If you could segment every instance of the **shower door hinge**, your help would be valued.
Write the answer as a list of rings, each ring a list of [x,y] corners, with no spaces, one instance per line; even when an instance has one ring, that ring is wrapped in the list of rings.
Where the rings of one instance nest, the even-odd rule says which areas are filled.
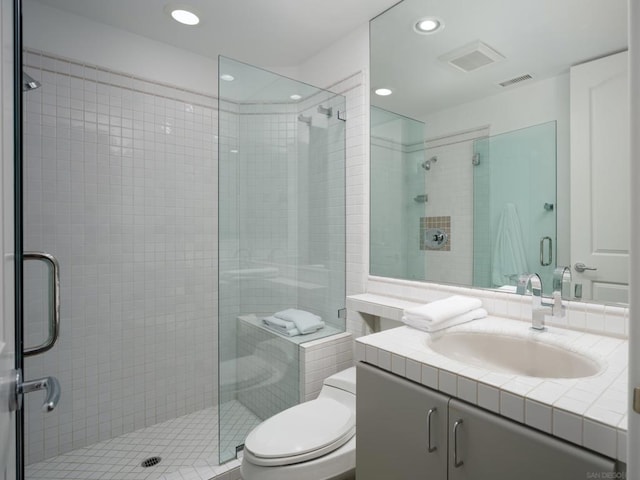
[[[239,459],[239,456],[242,451],[243,453],[244,447],[244,443],[240,444],[235,447],[235,459]]]
[[[346,121],[347,119],[346,111],[337,110],[337,117],[339,120]]]
[[[345,319],[346,317],[346,312],[347,314],[346,308],[343,308],[338,310],[338,319]]]

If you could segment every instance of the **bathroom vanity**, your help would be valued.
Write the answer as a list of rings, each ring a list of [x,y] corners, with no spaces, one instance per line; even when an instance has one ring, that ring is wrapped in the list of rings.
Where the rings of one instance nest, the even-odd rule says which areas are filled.
[[[429,480],[461,479],[524,480],[555,479],[560,480],[589,478],[588,473],[613,475],[616,471],[616,464],[614,460],[558,439],[410,381],[359,361],[357,372],[357,410],[358,446],[356,450],[357,477],[370,480],[381,479],[415,479],[422,473],[428,473]]]
[[[358,364],[357,421],[358,427],[357,476],[368,479],[416,479],[423,472],[429,472],[428,479],[555,479],[614,478],[623,470],[626,457],[626,340],[551,327],[543,333],[531,332],[526,322],[491,316],[435,334],[430,334],[404,326],[358,338],[356,346]],[[518,351],[501,356],[497,348],[467,349],[475,337],[481,342],[491,339],[494,345],[518,345]],[[561,368],[567,361],[546,362],[552,349],[585,361],[575,370]],[[549,349],[529,365],[519,360],[538,347]],[[449,348],[439,348],[443,340]]]

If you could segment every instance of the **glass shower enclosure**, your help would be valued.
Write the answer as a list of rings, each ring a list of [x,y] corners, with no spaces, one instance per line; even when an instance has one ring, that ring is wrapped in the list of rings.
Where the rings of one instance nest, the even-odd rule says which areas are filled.
[[[491,288],[515,289],[519,275],[525,273],[537,273],[542,279],[545,295],[550,295],[553,288],[553,274],[557,260],[556,224],[557,220],[556,183],[556,122],[553,121],[476,140],[474,144],[473,191],[474,198],[473,285]]]
[[[371,105],[371,151],[370,155],[371,187],[370,212],[370,270],[371,274],[388,277],[416,279],[425,279],[426,261],[424,252],[421,248],[421,219],[425,217],[428,198],[425,182],[425,162],[424,123]]]
[[[299,403],[301,375],[300,344],[345,331],[345,320],[341,314],[345,298],[345,97],[224,57],[219,57],[219,154],[218,176],[219,300],[219,371],[218,386],[220,463],[233,459],[250,430],[266,418]],[[310,312],[321,317],[325,326],[315,332],[302,335],[289,331],[277,333],[267,327],[262,319],[283,310],[292,308]]]

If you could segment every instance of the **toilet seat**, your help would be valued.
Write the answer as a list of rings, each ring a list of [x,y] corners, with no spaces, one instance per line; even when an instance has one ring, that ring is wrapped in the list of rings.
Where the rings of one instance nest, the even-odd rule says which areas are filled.
[[[270,466],[287,465],[311,460],[330,453],[348,442],[355,434],[355,412],[343,404],[331,398],[321,397],[315,400],[309,401],[286,410],[263,422],[250,433],[245,442],[245,453],[255,465]]]

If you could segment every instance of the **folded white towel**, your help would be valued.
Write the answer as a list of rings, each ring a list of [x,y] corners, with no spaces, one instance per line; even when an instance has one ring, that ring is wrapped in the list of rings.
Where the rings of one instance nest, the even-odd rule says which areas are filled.
[[[274,330],[279,331],[285,333],[296,328],[295,324],[289,321],[283,320],[274,316],[270,316],[262,318],[262,323],[267,326],[268,326]]]
[[[274,327],[270,325],[265,323],[264,326],[267,329],[271,331],[284,336],[291,337],[300,335],[300,333],[297,328],[294,327],[293,329],[289,330],[284,330],[277,327]]]
[[[439,323],[452,318],[482,307],[482,303],[480,299],[458,295],[454,295],[445,299],[439,300],[417,307],[405,310],[404,317],[414,320],[422,320],[434,324]]]
[[[471,311],[442,321],[438,323],[434,323],[423,320],[425,319],[408,318],[404,315],[401,320],[406,324],[414,328],[431,333],[472,321],[478,319],[487,317],[487,311],[482,308],[478,308]]]
[[[275,313],[274,317],[294,323],[300,334],[305,334],[312,333],[324,327],[324,323],[321,317],[310,312],[296,309],[287,309]]]

